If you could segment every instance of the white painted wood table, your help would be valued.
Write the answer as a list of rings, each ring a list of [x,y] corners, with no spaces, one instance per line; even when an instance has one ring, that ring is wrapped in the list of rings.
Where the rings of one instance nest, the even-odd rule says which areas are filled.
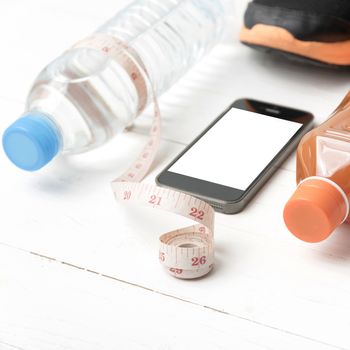
[[[151,116],[150,111],[139,119],[133,131],[122,135],[102,149],[80,156],[59,159],[42,171],[32,174],[19,171],[0,153],[1,182],[0,187],[1,218],[0,223],[0,349],[43,350],[166,349],[350,349],[350,226],[342,226],[327,242],[311,245],[297,241],[284,227],[281,213],[284,203],[295,187],[295,160],[292,156],[277,172],[244,212],[235,216],[216,215],[216,268],[208,277],[194,281],[182,281],[167,275],[161,268],[157,260],[158,234],[182,225],[182,220],[169,214],[142,208],[125,208],[115,203],[108,183],[126,167],[144,143]],[[297,65],[254,52],[239,44],[237,38],[245,1],[236,0],[236,16],[235,33],[231,43],[220,45],[187,76],[160,100],[164,121],[163,142],[155,166],[145,181],[153,184],[155,175],[230,102],[239,97],[251,97],[309,110],[315,114],[317,122],[324,121],[348,90],[350,74]],[[26,94],[35,76],[44,65],[73,43],[92,31],[128,2],[124,0],[50,0],[5,0],[0,3],[0,35],[1,45],[0,88],[0,132],[23,111]]]

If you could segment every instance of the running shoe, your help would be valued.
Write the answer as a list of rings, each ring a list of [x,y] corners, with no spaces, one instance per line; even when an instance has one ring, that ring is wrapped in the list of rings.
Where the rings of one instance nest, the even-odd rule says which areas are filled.
[[[244,16],[244,25],[240,34],[241,42],[253,48],[282,55],[295,60],[311,62],[320,65],[325,65],[337,67],[350,67],[350,0],[254,0],[249,3]]]

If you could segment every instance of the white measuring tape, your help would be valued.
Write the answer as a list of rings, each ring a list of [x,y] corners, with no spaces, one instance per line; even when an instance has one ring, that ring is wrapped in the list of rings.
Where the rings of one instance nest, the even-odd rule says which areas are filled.
[[[139,99],[138,112],[142,113],[147,103],[147,81],[152,91],[154,106],[154,117],[148,142],[136,160],[124,174],[112,182],[112,187],[116,200],[127,203],[132,203],[145,205],[175,213],[196,221],[195,225],[164,234],[160,238],[159,260],[169,273],[178,278],[191,279],[203,276],[210,272],[214,263],[214,241],[213,237],[214,215],[214,209],[205,202],[187,194],[163,188],[153,185],[147,185],[139,182],[146,176],[153,162],[160,144],[161,126],[161,116],[158,101],[145,67],[137,53],[129,46],[111,35],[97,33],[75,44],[74,48],[88,48],[98,50],[117,61],[131,77],[137,91]]]

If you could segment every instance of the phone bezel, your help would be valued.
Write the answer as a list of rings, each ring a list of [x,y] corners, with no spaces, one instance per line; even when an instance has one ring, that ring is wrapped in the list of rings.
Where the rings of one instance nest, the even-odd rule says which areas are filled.
[[[270,177],[276,169],[288,156],[300,140],[303,135],[312,127],[313,115],[308,112],[279,105],[246,98],[242,98],[237,100],[231,104],[212,122],[157,176],[156,181],[158,185],[175,189],[195,196],[205,200],[211,204],[217,210],[226,213],[235,213],[241,211],[248,202],[254,195]],[[216,124],[233,108],[241,109],[281,119],[300,122],[302,126],[256,177],[245,190],[238,189],[199,179],[168,171],[169,168],[176,162]]]

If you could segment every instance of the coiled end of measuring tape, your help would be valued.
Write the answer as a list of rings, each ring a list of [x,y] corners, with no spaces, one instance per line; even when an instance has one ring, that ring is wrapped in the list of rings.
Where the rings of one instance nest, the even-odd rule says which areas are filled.
[[[209,273],[212,269],[214,265],[214,251],[213,242],[206,233],[202,232],[207,229],[201,225],[197,225],[189,228],[171,232],[163,235],[160,238],[160,244],[159,259],[161,263],[167,271],[169,273],[175,277],[182,279],[193,279],[201,277]]]

